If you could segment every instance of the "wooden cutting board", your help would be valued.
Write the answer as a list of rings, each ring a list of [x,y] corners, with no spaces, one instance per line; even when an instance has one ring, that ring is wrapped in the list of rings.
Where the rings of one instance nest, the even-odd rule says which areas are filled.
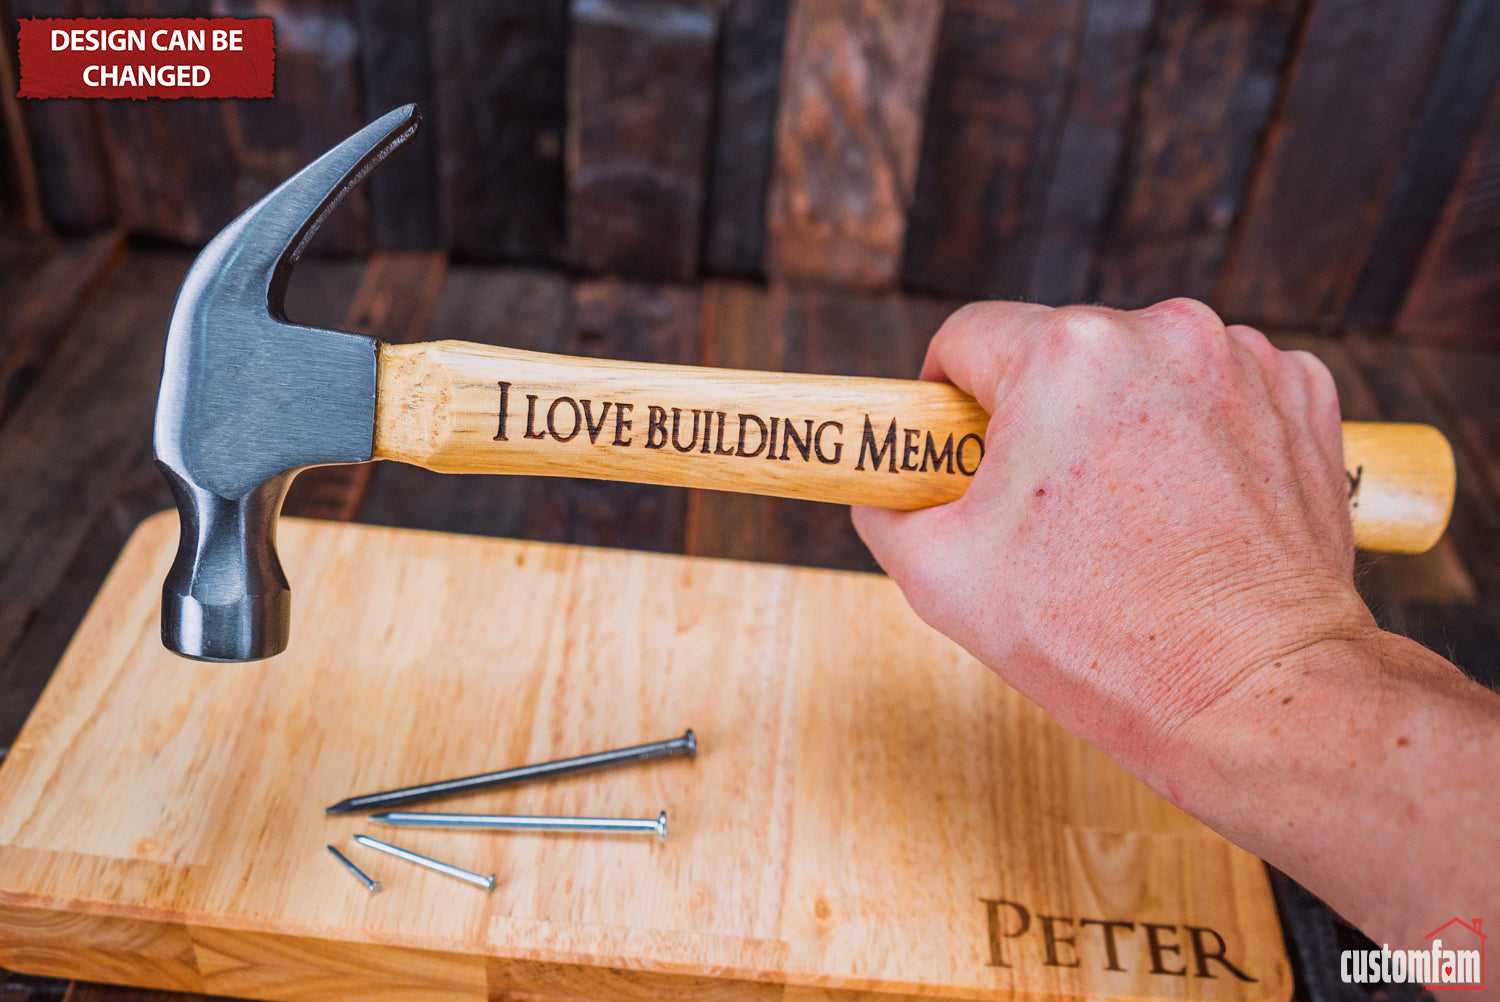
[[[876,576],[284,520],[281,550],[295,589],[293,648],[270,662],[218,666],[173,658],[158,643],[158,591],[177,539],[171,514],[146,521],[128,545],[0,772],[0,964],[19,971],[261,999],[701,998],[880,999],[913,995],[979,999],[1058,997],[1277,1000],[1289,997],[1290,975],[1263,866],[1169,806],[914,617],[891,582]],[[701,755],[441,802],[447,810],[670,817],[670,840],[384,829],[322,809],[347,795],[674,736],[690,726],[701,738]],[[351,844],[361,830],[500,878],[492,895]],[[372,897],[326,854],[331,841],[386,884]]]

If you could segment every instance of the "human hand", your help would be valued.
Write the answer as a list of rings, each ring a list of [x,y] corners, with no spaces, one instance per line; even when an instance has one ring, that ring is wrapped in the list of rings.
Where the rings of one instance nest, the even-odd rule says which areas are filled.
[[[1173,742],[1185,732],[1234,714],[1252,691],[1261,706],[1268,689],[1295,692],[1300,651],[1378,632],[1352,584],[1353,549],[1337,396],[1327,368],[1306,352],[1280,352],[1252,327],[1226,327],[1208,307],[1190,300],[1172,300],[1135,312],[994,302],[969,305],[949,318],[931,343],[922,377],[953,382],[990,412],[984,460],[964,498],[914,513],[857,507],[853,520],[865,542],[923,619],[958,642],[1075,732],[1094,742],[1161,791],[1170,793]]]

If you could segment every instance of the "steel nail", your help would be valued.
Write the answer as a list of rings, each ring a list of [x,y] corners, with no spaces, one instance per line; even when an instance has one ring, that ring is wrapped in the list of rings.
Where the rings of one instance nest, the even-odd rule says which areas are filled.
[[[363,884],[368,892],[372,894],[380,892],[382,886],[380,882],[373,879],[369,876],[334,846],[330,844],[325,848],[352,874]]]
[[[580,833],[635,834],[655,835],[664,843],[667,833],[667,816],[664,810],[655,818],[612,818],[432,813],[392,811],[370,816],[371,821],[391,826],[457,829]]]
[[[356,834],[353,839],[358,843],[418,865],[466,882],[488,891],[493,891],[496,883],[496,875],[492,874],[487,876],[446,863],[434,859],[362,834]]]
[[[347,798],[327,808],[326,813],[335,814],[397,806],[433,798],[560,776],[580,772],[674,756],[696,757],[698,747],[694,731],[689,729],[681,737],[634,746],[464,777]]]

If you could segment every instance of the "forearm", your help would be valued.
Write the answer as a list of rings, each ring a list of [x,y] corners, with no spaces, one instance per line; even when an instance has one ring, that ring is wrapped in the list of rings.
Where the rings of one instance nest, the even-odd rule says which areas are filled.
[[[1500,902],[1500,806],[1493,784],[1494,767],[1500,763],[1500,697],[1461,676],[1450,664],[1409,639],[1374,632],[1367,640],[1326,642],[1268,668],[1228,704],[1208,710],[1178,733],[1158,775],[1146,777],[1183,808],[1303,883],[1377,941],[1416,946],[1427,931],[1444,918],[1491,913]]]

